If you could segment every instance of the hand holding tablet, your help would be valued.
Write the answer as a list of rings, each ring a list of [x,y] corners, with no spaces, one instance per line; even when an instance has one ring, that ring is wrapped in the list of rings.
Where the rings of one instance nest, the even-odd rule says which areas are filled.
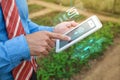
[[[56,40],[56,51],[57,53],[62,51],[66,49],[74,44],[79,41],[83,39],[94,32],[98,30],[102,27],[102,23],[100,21],[97,16],[93,16],[89,18],[81,23],[71,30],[65,33],[64,35],[66,35],[70,37],[71,37],[71,41]]]

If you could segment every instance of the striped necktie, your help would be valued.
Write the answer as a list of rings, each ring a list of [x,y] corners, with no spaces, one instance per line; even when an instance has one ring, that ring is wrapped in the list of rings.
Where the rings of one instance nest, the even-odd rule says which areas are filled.
[[[0,0],[0,2],[2,9],[6,25],[6,29],[8,34],[9,39],[11,39],[22,34],[26,34],[25,33],[20,17],[20,16],[18,12],[18,11],[15,0]],[[12,70],[12,75],[13,73],[14,80],[29,80],[31,77],[34,69],[36,71],[37,64],[36,63],[34,57],[33,58],[32,56],[30,61],[24,61],[20,63],[22,64],[20,64]]]

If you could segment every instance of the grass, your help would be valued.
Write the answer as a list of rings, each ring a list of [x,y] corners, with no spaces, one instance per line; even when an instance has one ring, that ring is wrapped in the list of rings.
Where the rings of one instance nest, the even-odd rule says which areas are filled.
[[[98,0],[91,0],[93,1],[89,0],[85,1],[87,0],[44,0],[42,1],[50,2],[60,5],[67,6],[71,6],[72,5],[73,6],[82,7],[83,10],[83,8],[86,9],[91,9],[98,12],[106,12],[119,15],[120,13],[120,8],[119,10],[120,6],[120,1],[119,0],[115,0],[117,1],[115,5],[114,4],[114,0],[106,0],[102,1]]]
[[[114,5],[113,2],[114,4],[114,0],[106,0],[102,1],[98,0],[90,0],[84,1],[86,0],[79,0],[81,1],[77,0],[75,1],[79,2],[74,5],[77,5],[79,3],[83,3],[83,7],[87,9],[91,9],[97,11],[98,12],[102,12],[100,11],[105,12],[116,14],[120,14],[120,9],[119,11],[120,5],[120,1],[118,0],[117,0],[117,4]],[[113,7],[114,6],[116,7]]]
[[[29,13],[33,13],[38,11],[44,9],[45,7],[35,4],[31,4],[27,6],[29,7]]]
[[[32,21],[40,25],[42,25],[53,26],[53,18],[58,15],[59,12],[54,12],[50,13],[46,15],[37,17],[32,19]]]
[[[71,5],[71,1],[69,0],[42,0],[44,1],[54,3],[60,5],[66,6],[70,6]]]
[[[50,2],[54,3],[59,4],[60,0],[44,0],[42,1]]]
[[[32,21],[40,25],[54,26],[55,25],[58,23],[61,23],[59,22],[55,22],[55,20],[59,18],[63,13],[64,12],[60,12],[56,11],[57,12],[52,12],[43,16],[40,16],[32,19]],[[78,16],[77,15],[74,19],[74,20],[78,22],[81,20],[85,19],[86,17],[82,15]],[[73,20],[73,19],[72,19],[72,20]]]

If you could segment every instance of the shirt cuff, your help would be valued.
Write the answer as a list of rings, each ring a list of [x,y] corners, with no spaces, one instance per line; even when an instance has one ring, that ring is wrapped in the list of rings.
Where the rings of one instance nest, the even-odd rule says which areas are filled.
[[[30,51],[25,37],[23,36],[25,35],[21,35],[21,36],[13,38],[14,39],[9,40],[6,42],[7,46],[7,50],[9,54],[8,55],[11,60],[12,63],[15,64],[16,67],[18,63],[19,64],[22,60],[30,60]]]
[[[48,31],[53,32],[54,31],[54,27],[42,26],[40,26],[39,29],[39,31]]]

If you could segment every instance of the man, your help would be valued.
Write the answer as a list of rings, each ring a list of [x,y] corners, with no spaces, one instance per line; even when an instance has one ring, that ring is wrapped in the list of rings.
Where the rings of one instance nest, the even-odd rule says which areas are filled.
[[[66,36],[63,36],[62,34],[77,25],[77,23],[73,21],[69,22],[65,22],[58,24],[55,28],[43,26],[40,26],[32,22],[28,17],[28,11],[27,4],[26,0],[0,0],[0,80],[36,80],[36,76],[35,72],[36,68],[35,67],[36,64],[34,59],[35,58],[30,56],[44,56],[48,55],[50,51],[54,46],[55,43],[54,40],[55,39],[70,40],[70,38]]]

